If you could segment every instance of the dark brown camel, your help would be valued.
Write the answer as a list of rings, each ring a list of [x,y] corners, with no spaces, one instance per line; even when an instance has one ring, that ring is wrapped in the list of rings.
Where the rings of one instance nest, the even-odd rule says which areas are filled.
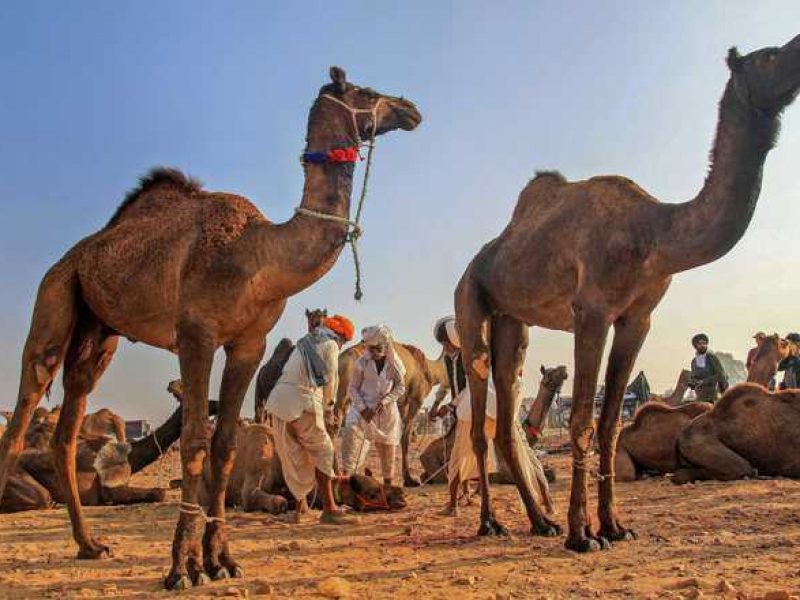
[[[797,450],[797,441],[800,434],[800,390],[767,391],[763,386],[751,383],[742,383],[728,390],[709,411],[693,420],[683,428],[678,439],[677,448],[683,467],[677,470],[672,480],[676,484],[709,479],[732,480],[759,475],[800,478],[800,454]]]
[[[520,458],[513,445],[515,412],[514,385],[528,345],[528,327],[532,325],[575,333],[575,378],[570,426],[573,460],[567,548],[581,552],[599,549],[604,540],[622,540],[634,537],[617,516],[612,473],[622,398],[632,367],[649,329],[651,314],[668,289],[672,275],[711,262],[727,253],[743,235],[751,219],[759,195],[764,162],[775,142],[782,110],[793,101],[800,86],[800,39],[799,35],[783,47],[762,49],[742,57],[732,48],[726,58],[731,74],[720,103],[718,127],[710,171],[697,198],[682,204],[663,204],[628,179],[614,175],[570,183],[558,173],[540,173],[522,191],[510,222],[500,236],[484,245],[465,271],[455,293],[456,318],[473,402],[473,437],[481,471],[482,493],[479,535],[504,534],[507,530],[498,522],[493,511],[485,465],[487,445],[483,431],[488,377],[492,369],[498,402],[497,445],[513,469],[534,535],[558,535],[560,527],[545,517],[521,475]],[[599,422],[599,532],[592,529],[587,503],[588,457],[594,433],[593,402],[606,340],[612,325],[615,333],[605,378],[605,396]]]
[[[99,558],[109,554],[109,548],[93,539],[81,507],[75,467],[78,429],[88,396],[111,360],[120,336],[176,352],[186,393],[180,449],[183,467],[181,508],[172,549],[172,565],[164,585],[169,589],[182,589],[208,581],[242,574],[228,545],[224,500],[228,475],[235,456],[236,427],[243,397],[263,355],[266,336],[282,313],[288,298],[318,281],[334,265],[349,236],[348,220],[357,147],[366,139],[399,129],[413,130],[422,119],[412,102],[347,83],[344,70],[331,68],[331,83],[323,87],[311,107],[306,138],[305,183],[300,207],[290,221],[278,225],[269,222],[249,200],[233,194],[205,192],[197,182],[172,169],[154,169],[129,194],[106,226],[77,243],[48,272],[40,285],[28,338],[23,351],[21,381],[14,415],[0,443],[0,494],[22,450],[22,439],[33,412],[63,362],[65,399],[54,441],[56,470],[61,474],[79,558]],[[211,441],[207,431],[209,377],[216,349],[225,348],[226,362],[221,382],[219,422]],[[214,482],[209,506],[198,506],[198,490],[204,462],[210,450]]]
[[[776,333],[766,337],[759,345],[752,363],[748,372],[747,381],[767,387],[777,372],[777,368],[780,361],[788,355],[789,351],[789,342],[781,337]]]

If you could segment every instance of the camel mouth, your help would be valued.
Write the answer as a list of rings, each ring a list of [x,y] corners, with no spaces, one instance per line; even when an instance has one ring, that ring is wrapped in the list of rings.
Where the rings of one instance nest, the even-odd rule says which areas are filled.
[[[420,112],[413,103],[401,98],[391,105],[398,118],[398,124],[401,130],[410,131],[415,129],[422,123],[422,116]]]

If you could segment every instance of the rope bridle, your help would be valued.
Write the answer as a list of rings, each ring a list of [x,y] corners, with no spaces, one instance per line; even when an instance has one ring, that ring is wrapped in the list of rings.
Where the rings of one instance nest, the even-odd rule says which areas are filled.
[[[371,108],[355,108],[343,101],[329,94],[322,94],[320,97],[331,101],[347,110],[351,116],[357,149],[364,146],[368,148],[364,175],[354,220],[301,207],[295,209],[296,213],[326,221],[334,222],[346,225],[348,230],[343,243],[350,244],[353,256],[356,277],[354,298],[359,302],[363,296],[361,285],[361,267],[357,243],[363,232],[360,223],[361,214],[366,196],[378,125],[377,112],[384,99],[381,96]],[[364,141],[361,136],[358,121],[358,114],[369,114],[372,118],[372,128],[369,140]]]

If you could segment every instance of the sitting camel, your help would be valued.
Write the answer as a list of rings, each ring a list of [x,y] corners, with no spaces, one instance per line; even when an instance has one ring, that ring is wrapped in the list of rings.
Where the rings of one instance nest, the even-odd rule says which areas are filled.
[[[60,405],[56,405],[53,409],[49,410],[44,407],[36,407],[24,438],[24,447],[43,451],[48,449],[61,411]],[[109,409],[103,408],[96,412],[86,415],[81,423],[79,434],[79,438],[88,438],[115,435],[117,442],[126,443],[125,425],[124,420]]]
[[[237,431],[237,452],[226,492],[226,505],[240,507],[247,512],[261,511],[276,514],[284,513],[291,508],[294,500],[284,483],[280,461],[267,425],[240,421]],[[394,486],[384,486],[374,478],[362,475],[355,475],[345,478],[337,478],[334,482],[334,496],[338,504],[346,505],[358,511],[403,509],[406,505],[402,488]],[[207,501],[210,482],[210,467],[206,463],[201,490],[201,505]],[[319,507],[315,499],[321,501],[313,491],[309,499],[309,505]]]
[[[800,453],[796,449],[798,433],[800,433],[800,390],[784,390],[771,393],[762,386],[751,383],[743,383],[729,389],[709,411],[693,420],[682,430],[678,438],[677,449],[683,466],[676,471],[672,481],[677,484],[710,479],[727,481],[760,475],[800,478]]]
[[[776,373],[780,361],[788,356],[790,348],[789,343],[786,339],[782,338],[776,333],[765,338],[759,345],[752,363],[749,369],[748,374],[747,381],[753,383],[768,387]]]
[[[677,452],[677,440],[684,427],[696,417],[711,410],[711,405],[704,402],[689,402],[675,407],[658,401],[649,401],[640,407],[635,414],[633,422],[625,427],[620,434],[617,441],[614,472],[616,481],[633,481],[639,478],[646,472],[653,472],[661,474],[673,473],[680,467]]]
[[[128,485],[130,477],[154,462],[181,436],[182,410],[180,406],[161,427],[150,435],[130,444],[114,441],[107,436],[81,436],[77,448],[78,491],[82,502],[89,506],[160,502],[164,500],[165,490],[158,488],[141,488]],[[47,508],[55,504],[66,501],[61,489],[52,451],[49,447],[53,433],[48,417],[52,415],[52,411],[44,411],[50,414],[39,413],[40,421],[32,425],[36,435],[36,447],[26,447],[19,459],[0,500],[0,512],[14,512]],[[209,409],[215,415],[218,404],[212,400]]]

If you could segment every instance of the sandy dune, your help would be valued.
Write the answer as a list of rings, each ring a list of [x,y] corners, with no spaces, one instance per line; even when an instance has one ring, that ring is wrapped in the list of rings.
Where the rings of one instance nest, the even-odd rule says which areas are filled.
[[[248,575],[242,580],[219,582],[191,591],[192,597],[323,597],[317,584],[327,577],[341,577],[344,581],[327,581],[331,595],[348,588],[352,598],[596,598],[788,598],[800,591],[800,482],[781,480],[711,483],[678,488],[661,479],[619,485],[621,508],[640,539],[616,546],[610,551],[580,557],[563,549],[563,539],[533,538],[526,533],[526,521],[512,487],[497,487],[497,512],[514,533],[511,539],[475,539],[477,505],[466,508],[458,520],[435,515],[446,499],[443,486],[430,486],[411,492],[410,507],[402,513],[363,516],[360,524],[346,529],[308,524],[294,527],[273,516],[230,513],[233,547]],[[96,534],[112,543],[116,556],[104,562],[77,561],[64,508],[0,516],[0,598],[167,597],[159,582],[167,567],[174,522],[177,514],[176,491],[168,504],[86,509]],[[555,459],[560,480],[555,486],[561,522],[565,521],[568,469],[566,456]],[[170,476],[155,466],[139,480],[143,483]]]

